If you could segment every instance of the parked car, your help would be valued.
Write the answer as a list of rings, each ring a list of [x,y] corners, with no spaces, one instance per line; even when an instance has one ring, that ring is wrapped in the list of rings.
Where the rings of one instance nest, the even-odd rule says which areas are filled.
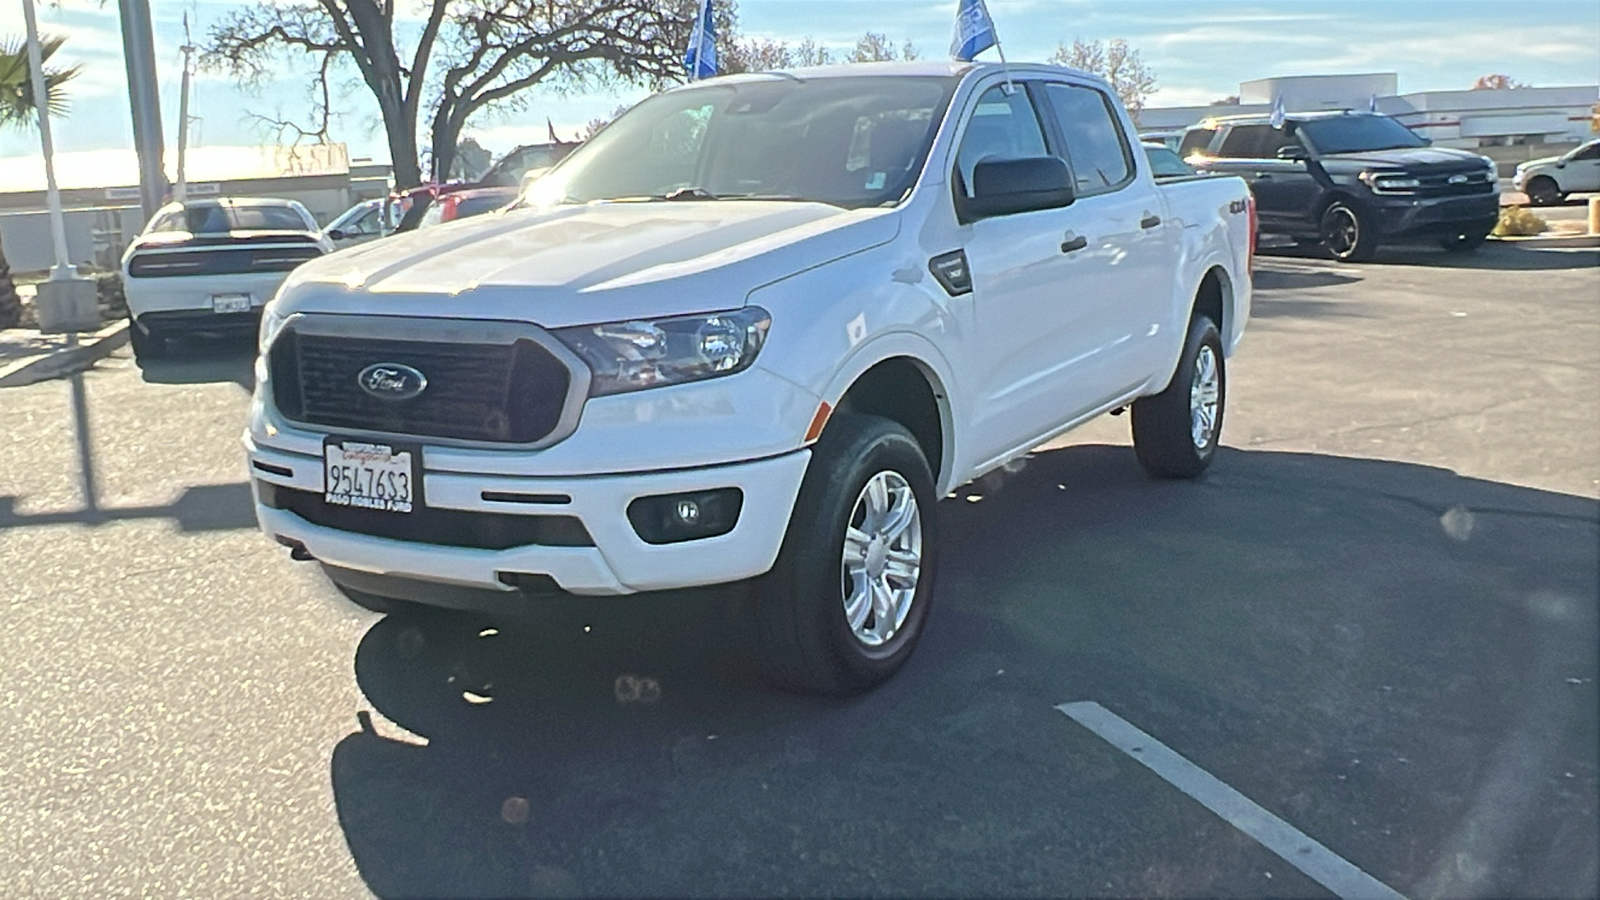
[[[1158,179],[1185,177],[1196,175],[1197,171],[1182,160],[1174,149],[1160,143],[1143,143],[1142,147],[1150,163],[1154,177]]]
[[[253,332],[258,326],[262,307],[272,298],[291,269],[334,250],[333,242],[321,232],[313,216],[298,202],[282,199],[238,198],[194,200],[164,205],[127,249],[122,260],[123,286],[131,321],[130,340],[136,359],[145,360],[167,354],[169,337]]]
[[[576,142],[554,142],[518,147],[499,160],[476,182],[430,184],[410,189],[393,198],[405,208],[395,230],[403,233],[423,226],[462,217],[458,210],[430,217],[434,205],[455,193],[469,191],[475,193],[467,205],[470,215],[488,211],[508,204],[516,199],[525,174],[531,171],[553,167],[581,144]]]
[[[322,232],[338,249],[358,245],[382,237],[385,233],[383,214],[386,201],[382,199],[373,199],[357,203],[330,223]]]
[[[517,190],[513,188],[491,187],[449,192],[434,200],[419,222],[418,227],[423,228],[486,213],[505,207],[516,199]]]
[[[1564,202],[1569,194],[1584,192],[1600,192],[1600,139],[1594,139],[1563,155],[1532,160],[1518,165],[1512,180],[1513,188],[1527,194],[1533,205],[1552,205]]]
[[[1379,114],[1331,112],[1290,114],[1281,127],[1274,127],[1267,116],[1236,116],[1206,120],[1187,131],[1178,153],[1202,172],[1240,175],[1250,184],[1258,203],[1261,230],[1321,246],[1334,258],[1345,262],[1370,260],[1381,243],[1426,237],[1453,251],[1470,251],[1480,245],[1497,223],[1499,212],[1495,163],[1469,151],[1433,147],[1397,121]]]
[[[1185,133],[1184,129],[1177,129],[1173,130],[1158,130],[1141,132],[1138,136],[1141,143],[1161,145],[1173,150],[1177,149]]]
[[[1131,407],[1135,458],[1156,477],[1194,478],[1216,457],[1227,394],[1225,362],[1243,334],[1251,302],[1252,200],[1241,179],[1213,176],[1158,185],[1118,96],[1102,79],[1053,66],[913,62],[733,76],[677,87],[642,101],[531,188],[512,211],[455,225],[448,242],[421,234],[389,239],[298,269],[271,306],[261,331],[262,373],[245,438],[260,527],[300,560],[315,560],[353,603],[399,614],[420,605],[467,607],[512,616],[538,598],[630,594],[756,580],[748,607],[763,669],[778,685],[844,694],[870,689],[904,664],[927,625],[939,552],[939,498],[1097,415]]]

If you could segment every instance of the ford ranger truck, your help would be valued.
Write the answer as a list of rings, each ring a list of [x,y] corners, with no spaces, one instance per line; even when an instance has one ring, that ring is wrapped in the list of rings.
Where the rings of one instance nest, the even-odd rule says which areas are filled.
[[[296,269],[266,313],[246,443],[259,526],[300,560],[314,560],[353,603],[382,612],[429,604],[513,615],[554,597],[623,595],[747,581],[755,654],[773,682],[793,689],[844,694],[869,690],[903,665],[929,623],[939,551],[938,498],[1085,421],[1130,406],[1136,457],[1156,477],[1194,478],[1214,459],[1224,417],[1227,366],[1250,313],[1253,206],[1244,182],[1227,176],[1155,182],[1128,115],[1104,80],[1060,67],[919,62],[805,69],[713,79],[665,91],[640,103],[527,189],[509,209],[351,249]]]

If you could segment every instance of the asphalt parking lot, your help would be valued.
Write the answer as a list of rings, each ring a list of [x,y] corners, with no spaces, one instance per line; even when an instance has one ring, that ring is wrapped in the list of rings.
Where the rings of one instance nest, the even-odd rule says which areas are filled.
[[[194,347],[195,358],[141,370],[119,354],[85,375],[97,510],[85,510],[66,382],[0,390],[0,654],[8,673],[0,701],[0,896],[502,897],[531,895],[1328,896],[1327,890],[1056,707],[1098,703],[1378,881],[1408,897],[1594,896],[1600,889],[1600,664],[1600,251],[1489,248],[1466,258],[1426,249],[1388,251],[1366,266],[1279,255],[1259,260],[1255,318],[1232,368],[1223,454],[1203,481],[1172,484],[1145,479],[1127,447],[1125,419],[1107,418],[1039,450],[1021,466],[970,485],[943,504],[945,550],[929,633],[908,668],[877,693],[847,703],[776,695],[754,681],[740,648],[739,590],[561,605],[515,623],[446,615],[420,622],[361,613],[255,532],[238,440],[252,383],[248,347]]]

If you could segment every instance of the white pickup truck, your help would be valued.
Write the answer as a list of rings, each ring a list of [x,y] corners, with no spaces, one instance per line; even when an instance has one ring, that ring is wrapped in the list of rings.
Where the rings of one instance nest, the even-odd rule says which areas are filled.
[[[246,442],[260,526],[300,560],[315,560],[353,602],[385,612],[417,604],[517,613],[553,596],[631,594],[757,579],[748,597],[763,667],[782,686],[840,694],[867,690],[903,664],[927,624],[938,552],[937,501],[948,492],[1092,417],[1131,406],[1136,458],[1157,477],[1195,477],[1216,454],[1226,393],[1225,366],[1249,317],[1254,208],[1244,182],[1229,176],[1155,182],[1128,115],[1102,80],[1049,66],[914,63],[833,67],[720,78],[666,91],[640,103],[524,192],[511,209],[341,252],[298,268],[267,310]]]

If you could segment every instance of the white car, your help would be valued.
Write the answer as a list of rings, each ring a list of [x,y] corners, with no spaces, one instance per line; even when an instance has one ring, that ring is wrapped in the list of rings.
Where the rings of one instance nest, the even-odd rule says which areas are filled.
[[[1517,165],[1512,181],[1513,187],[1527,194],[1533,205],[1552,205],[1562,203],[1570,193],[1600,192],[1600,138],[1588,142],[1561,156],[1536,159]]]
[[[123,285],[131,320],[130,339],[137,360],[164,356],[170,338],[200,334],[252,333],[257,329],[262,307],[271,299],[292,269],[335,249],[303,205],[287,199],[196,199],[163,207],[128,248],[122,259]]]
[[[321,232],[336,248],[341,249],[369,242],[385,235],[382,218],[386,199],[373,199],[357,203],[336,218]]]
[[[822,68],[711,79],[646,99],[536,182],[512,208],[363,246],[296,270],[266,314],[246,444],[260,527],[299,560],[315,560],[354,603],[396,613],[415,603],[519,614],[540,598],[632,594],[757,579],[750,604],[765,672],[781,685],[840,694],[869,689],[906,661],[927,621],[939,548],[938,498],[1092,417],[1131,406],[1137,460],[1158,477],[1196,477],[1216,455],[1226,394],[1225,363],[1242,336],[1250,307],[1254,208],[1243,181],[1225,176],[1158,185],[1117,95],[1097,77],[1050,66],[918,62]]]

